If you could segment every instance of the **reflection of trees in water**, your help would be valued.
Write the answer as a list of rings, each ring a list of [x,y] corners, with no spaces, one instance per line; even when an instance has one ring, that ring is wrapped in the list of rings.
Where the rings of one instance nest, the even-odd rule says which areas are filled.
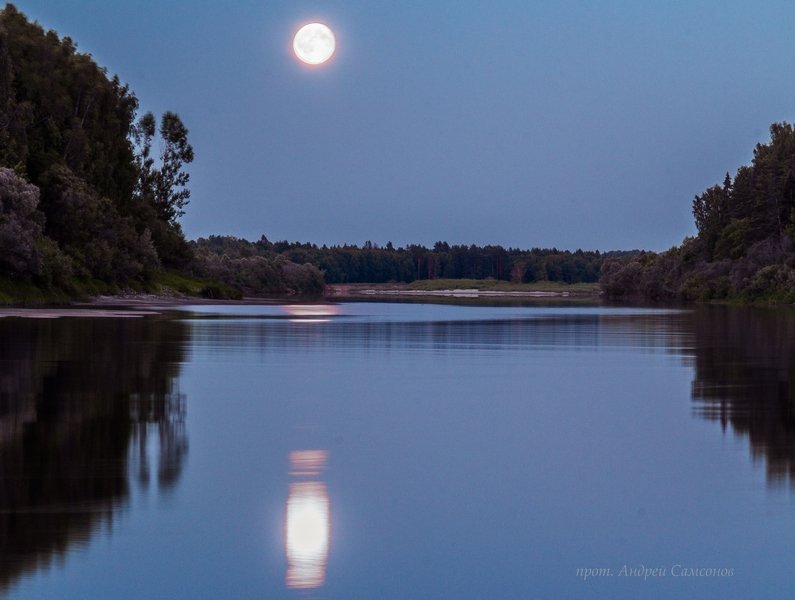
[[[742,309],[717,307],[696,311],[692,318],[695,348],[695,377],[692,394],[697,404],[696,412],[705,419],[719,421],[724,428],[729,424],[736,433],[748,435],[753,455],[766,459],[769,482],[788,480],[795,485],[795,311],[788,309]]]
[[[113,512],[129,497],[131,476],[146,485],[151,477],[148,452],[152,447],[151,436],[158,436],[157,479],[161,491],[176,483],[188,448],[184,422],[184,397],[174,388],[187,337],[187,328],[179,322],[148,319],[60,319],[54,320],[0,319],[0,450],[0,593],[23,573],[49,561],[75,542],[86,541],[98,524],[111,519]]]

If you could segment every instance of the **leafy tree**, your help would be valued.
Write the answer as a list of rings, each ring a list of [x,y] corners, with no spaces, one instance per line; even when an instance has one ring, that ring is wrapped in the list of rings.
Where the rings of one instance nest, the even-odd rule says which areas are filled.
[[[183,215],[191,191],[186,187],[190,176],[183,168],[194,159],[193,149],[187,140],[188,131],[176,113],[166,112],[162,117],[159,131],[161,140],[156,140],[156,120],[152,112],[146,112],[132,129],[132,138],[136,147],[135,160],[138,176],[135,188],[135,213],[138,219],[151,233],[153,242],[163,264],[170,267],[185,268],[193,258],[191,251],[184,238],[178,219]],[[153,150],[154,141],[159,141],[162,149],[156,162]]]
[[[43,233],[44,215],[38,210],[39,200],[39,191],[37,187],[19,178],[13,170],[6,168],[0,168],[0,272],[16,275],[37,275],[41,270],[41,257],[36,244]]]
[[[723,228],[727,225],[729,206],[731,202],[731,188],[730,179],[727,172],[727,180],[723,187],[714,186],[705,191],[702,195],[695,197],[692,211],[699,234],[707,245],[711,252]]]
[[[162,117],[160,127],[160,133],[164,146],[161,155],[161,166],[154,174],[154,202],[161,220],[170,224],[174,225],[179,217],[184,216],[184,208],[187,204],[190,196],[190,190],[186,187],[189,181],[189,173],[184,170],[185,165],[191,163],[195,157],[192,147],[187,140],[188,131],[177,114],[170,112],[165,112]]]
[[[156,122],[152,112],[148,112],[141,117],[132,131],[132,136],[138,148],[135,158],[138,174],[135,190],[140,204],[155,206],[155,181],[157,176],[154,167],[154,159],[152,155],[152,145],[156,130]]]

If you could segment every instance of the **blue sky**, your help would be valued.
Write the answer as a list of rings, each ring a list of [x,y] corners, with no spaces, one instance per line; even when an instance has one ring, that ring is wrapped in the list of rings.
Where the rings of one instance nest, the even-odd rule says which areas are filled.
[[[795,10],[793,2],[677,1],[530,2],[526,0],[390,2],[353,0],[200,2],[196,1],[32,0],[15,3],[30,18],[70,38],[133,88],[144,110],[178,112],[188,127],[197,158],[191,168],[192,199],[182,223],[188,238],[218,234],[331,243],[493,243],[507,246],[599,249],[668,248],[694,232],[690,210],[693,196],[751,160],[754,144],[767,141],[771,122],[795,119],[795,45],[791,31]],[[331,64],[313,70],[300,65],[291,54],[291,35],[303,22],[321,20],[334,29],[339,47]]]

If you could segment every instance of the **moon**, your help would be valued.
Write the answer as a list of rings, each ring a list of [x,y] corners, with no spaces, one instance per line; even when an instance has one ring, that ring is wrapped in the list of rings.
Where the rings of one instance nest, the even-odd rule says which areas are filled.
[[[321,23],[310,23],[300,28],[295,35],[293,42],[293,47],[296,57],[306,64],[313,65],[319,65],[329,60],[335,51],[336,43],[334,35],[329,27]]]

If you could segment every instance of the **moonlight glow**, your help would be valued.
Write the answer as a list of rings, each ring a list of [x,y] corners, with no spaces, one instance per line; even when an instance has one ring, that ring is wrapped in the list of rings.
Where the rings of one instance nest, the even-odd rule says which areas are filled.
[[[319,480],[291,482],[286,513],[286,551],[288,563],[286,578],[287,587],[295,589],[307,589],[321,587],[324,583],[330,543],[330,503],[325,484]],[[326,450],[301,450],[290,453],[291,476],[301,479],[319,477],[325,467],[327,455]]]
[[[329,60],[335,51],[336,41],[333,33],[326,25],[319,23],[311,23],[302,27],[295,35],[293,43],[293,48],[296,55],[302,62],[312,65],[316,65],[321,64]]]

